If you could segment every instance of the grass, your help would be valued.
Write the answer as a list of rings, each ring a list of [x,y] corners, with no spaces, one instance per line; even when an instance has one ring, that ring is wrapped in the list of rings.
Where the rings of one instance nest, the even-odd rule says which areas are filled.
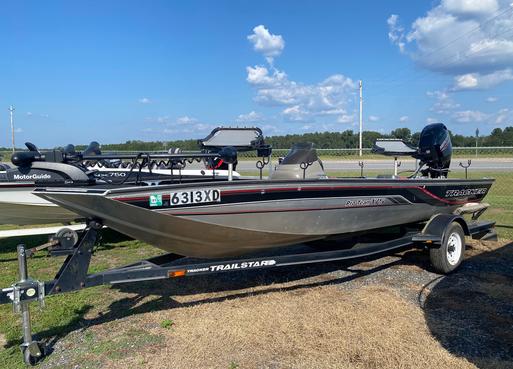
[[[139,293],[146,288],[141,284],[136,289],[100,286],[73,293],[48,298],[45,310],[33,309],[33,329],[41,339],[55,338],[69,346],[70,356],[63,364],[59,356],[52,356],[43,364],[44,368],[71,368],[76,366],[94,368],[118,368],[123,362],[128,367],[142,367],[156,360],[171,360],[165,355],[172,355],[174,362],[188,361],[190,367],[202,367],[206,358],[220,367],[255,367],[248,359],[254,356],[267,363],[279,360],[283,365],[275,367],[323,367],[374,368],[414,367],[413,360],[432,360],[423,367],[448,367],[474,368],[466,362],[443,351],[428,332],[421,313],[406,303],[390,288],[374,286],[346,295],[329,286],[281,294],[277,292],[260,296],[256,293],[261,287],[250,288],[251,299],[243,298],[234,300],[219,292],[197,292],[198,285],[207,284],[198,290],[210,290],[209,282],[196,282],[176,283],[191,296],[166,299],[168,292],[156,293],[170,285],[150,285],[149,294]],[[98,271],[132,262],[159,254],[159,250],[138,241],[120,240],[115,233],[107,232],[92,261],[91,271]],[[513,176],[507,173],[471,172],[472,178],[493,177],[498,179],[486,199],[493,207],[483,217],[496,220],[500,226],[513,226]],[[0,342],[5,346],[0,351],[0,368],[17,369],[24,368],[18,346],[20,342],[20,317],[12,314],[11,306],[1,305],[0,310]],[[8,286],[17,279],[16,246],[21,239],[0,240],[0,287]],[[62,262],[61,258],[47,258],[40,254],[29,260],[30,277],[43,280],[51,279]],[[479,293],[497,297],[512,296],[511,281],[497,279],[490,282],[477,283],[475,288]],[[48,239],[42,236],[22,240],[30,247],[43,243]],[[498,227],[501,237],[513,239],[512,228]],[[358,172],[331,173],[331,175],[358,176]],[[203,299],[217,301],[212,304],[195,304]],[[304,363],[297,361],[298,355],[309,358]],[[390,345],[395,345],[393,355],[389,355]],[[412,357],[413,348],[418,351]],[[391,326],[400,328],[390,331]],[[344,362],[353,363],[346,367]]]
[[[436,324],[428,324],[422,309],[408,301],[390,285],[372,279],[368,285],[348,287],[343,292],[335,274],[329,273],[331,267],[320,265],[299,270],[296,276],[293,271],[274,272],[267,281],[259,274],[226,276],[219,278],[195,278],[181,280],[114,287],[101,286],[47,299],[47,307],[42,311],[33,308],[34,331],[43,339],[57,338],[57,351],[42,364],[42,369],[99,368],[111,369],[130,367],[161,368],[163,364],[185,368],[307,368],[318,367],[350,369],[377,368],[383,369],[428,367],[476,369],[474,365],[443,348],[431,331]],[[106,242],[93,257],[93,269],[100,269],[127,263],[154,255],[160,251],[136,241],[122,241],[116,243]],[[18,347],[20,334],[20,317],[13,318],[10,306],[0,306],[0,333],[5,337],[6,348],[0,351],[0,369],[24,369]],[[513,296],[511,279],[495,273],[493,278],[475,284],[476,294],[504,299]],[[0,286],[6,286],[16,278],[15,241],[0,248]],[[55,271],[61,260],[38,256],[28,261],[33,277],[48,279]],[[439,323],[444,322],[436,334],[454,341],[445,327],[452,322],[450,314],[444,313]],[[473,248],[471,256],[496,252],[497,245],[484,249]],[[444,309],[467,306],[453,301],[455,295],[453,291]],[[422,290],[415,280],[407,277],[406,289]],[[373,269],[373,262],[366,261],[355,266],[355,270]],[[496,255],[497,260],[507,263],[513,256],[512,252]],[[406,265],[402,272],[419,273],[419,268]],[[493,368],[507,368],[512,362],[500,363]],[[496,320],[503,326],[512,325],[510,321],[500,321]],[[318,268],[311,278],[308,268]],[[28,245],[36,244],[36,240],[31,239]]]
[[[43,338],[66,335],[72,330],[83,327],[84,321],[97,316],[98,312],[107,310],[110,301],[116,298],[116,291],[100,286],[69,294],[55,296],[46,300],[46,306],[45,310],[33,309],[33,330]],[[126,264],[159,254],[159,250],[137,241],[122,241],[114,244],[108,242],[98,247],[98,251],[93,258],[90,271],[94,272]],[[20,316],[12,314],[12,308],[8,305],[0,305],[0,333],[6,343],[7,348],[0,351],[0,368],[16,369],[25,367],[20,362],[20,358],[18,346],[20,342]],[[5,287],[17,280],[16,253],[16,246],[22,239],[0,240],[0,286]],[[55,274],[63,260],[62,258],[48,258],[42,252],[28,261],[30,277],[41,280],[50,280]],[[45,242],[47,238],[43,236],[23,239],[28,248]],[[105,238],[109,241],[109,232]]]
[[[161,322],[160,326],[165,329],[170,329],[174,324],[173,320],[169,319],[165,319]]]

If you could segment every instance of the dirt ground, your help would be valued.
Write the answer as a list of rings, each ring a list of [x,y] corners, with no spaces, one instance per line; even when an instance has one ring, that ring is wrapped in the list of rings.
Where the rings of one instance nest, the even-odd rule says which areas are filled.
[[[407,368],[513,368],[513,243],[473,242],[468,248],[466,261],[457,272],[445,277],[430,272],[428,256],[422,251],[409,251],[380,258],[306,266],[261,272],[230,273],[215,277],[196,277],[170,281],[118,286],[106,289],[112,302],[107,310],[84,315],[81,327],[56,341],[51,356],[39,366],[46,369],[67,368],[274,368],[368,368],[398,369]]]

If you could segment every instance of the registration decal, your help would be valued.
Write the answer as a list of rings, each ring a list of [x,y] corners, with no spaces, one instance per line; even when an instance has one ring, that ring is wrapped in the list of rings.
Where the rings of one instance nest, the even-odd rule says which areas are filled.
[[[162,206],[163,204],[162,198],[162,194],[151,194],[149,198],[149,206],[152,207]]]
[[[209,203],[221,201],[221,191],[218,189],[195,189],[197,190],[186,191],[182,191],[170,193],[170,206],[175,206],[191,204]]]

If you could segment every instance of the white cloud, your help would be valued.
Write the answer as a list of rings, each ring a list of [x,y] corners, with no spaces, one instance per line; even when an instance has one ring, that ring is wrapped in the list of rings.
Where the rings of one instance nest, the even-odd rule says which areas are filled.
[[[460,107],[460,104],[456,103],[448,92],[443,90],[437,90],[435,91],[428,91],[426,96],[433,98],[435,101],[433,105],[430,110],[438,114],[446,114],[451,112]]]
[[[495,124],[500,125],[511,125],[513,122],[513,110],[511,110],[507,108],[503,108],[498,111],[495,115],[495,121],[494,119]]]
[[[399,119],[400,122],[403,123],[407,122],[409,119],[409,117],[407,116],[401,116]]]
[[[459,111],[455,112],[452,116],[453,117],[455,121],[462,123],[473,122],[481,122],[485,120],[490,116],[480,111],[466,110],[464,111]]]
[[[301,121],[318,116],[336,116],[340,117],[347,114],[346,108],[349,103],[356,88],[356,83],[349,78],[339,74],[330,76],[323,81],[316,84],[305,84],[290,80],[286,73],[275,68],[270,71],[266,66],[247,67],[247,80],[256,90],[255,101],[263,105],[283,107],[282,115],[292,121]]]
[[[168,116],[158,116],[156,117],[146,117],[145,120],[146,122],[151,123],[167,124],[170,123],[170,117]]]
[[[142,104],[150,104],[152,102],[149,98],[145,97],[141,97],[143,98],[138,99],[138,102]]]
[[[274,57],[279,56],[283,50],[285,46],[285,41],[281,35],[275,35],[270,33],[268,29],[266,29],[264,25],[257,25],[253,30],[253,34],[247,36],[248,39],[253,45],[254,50],[264,55],[269,63],[272,64]]]
[[[159,123],[161,123],[166,124],[170,122],[170,120],[169,116],[160,116],[156,118],[156,122]]]
[[[440,121],[438,119],[431,117],[429,117],[426,119],[426,123],[429,124],[436,123]]]
[[[189,124],[198,122],[198,120],[196,118],[190,117],[186,115],[178,118],[177,118],[176,122],[179,124]]]
[[[261,24],[253,29],[253,34],[247,37],[253,44],[255,50],[266,56],[268,66],[260,65],[246,67],[247,76],[246,80],[256,90],[255,101],[262,105],[280,108],[283,119],[290,122],[314,122],[316,117],[323,117],[324,121],[329,120],[341,123],[352,122],[353,118],[352,112],[348,112],[348,107],[353,100],[356,87],[356,83],[348,77],[341,74],[335,74],[318,83],[306,84],[291,80],[287,74],[273,65],[274,57],[280,55],[286,45],[282,35],[273,35]]]
[[[337,118],[337,122],[340,123],[355,123],[355,115],[353,114],[342,114]]]
[[[391,42],[397,45],[400,51],[404,53],[405,41],[405,37],[404,28],[398,24],[399,16],[395,14],[393,14],[387,19],[387,23],[389,27],[389,31],[388,36]]]
[[[44,118],[49,118],[49,115],[45,113],[43,113],[39,115],[41,116],[39,117]]]
[[[14,129],[14,133],[22,133],[23,131],[24,130],[20,127],[18,127]]]
[[[392,15],[387,21],[389,28],[389,38],[400,50],[408,55],[420,65],[431,70],[461,77],[460,86],[472,86],[476,84],[473,74],[478,74],[482,77],[496,72],[503,71],[513,65],[513,33],[509,31],[513,28],[513,12],[509,11],[511,0],[443,0],[424,15],[416,19],[407,30],[399,24],[399,19],[397,15]],[[489,81],[489,83],[482,83],[480,88],[491,88],[498,82]]]
[[[462,75],[454,77],[454,83],[453,90],[468,90],[487,89],[495,86],[505,81],[513,80],[513,74],[512,70],[508,68],[503,70],[496,71],[488,74],[472,73]]]
[[[486,98],[486,102],[490,103],[494,103],[494,102],[498,101],[498,98],[494,96],[489,96],[491,97]]]
[[[145,121],[149,123],[156,123],[166,125],[168,126],[173,125],[181,125],[181,126],[194,124],[198,123],[198,119],[188,116],[187,115],[176,118],[176,120],[171,119],[171,117],[167,115],[163,116],[151,117],[147,117],[146,116]]]
[[[32,112],[28,112],[25,114],[29,117],[33,116],[33,113]]]
[[[370,115],[368,118],[369,121],[371,122],[375,122],[380,120],[380,118],[379,117],[374,115]]]
[[[285,108],[282,112],[282,114],[285,118],[287,121],[298,122],[302,122],[307,120],[308,115],[309,115],[307,111],[303,110],[300,105],[296,105],[289,107]]]
[[[271,125],[267,124],[269,125],[265,125],[262,127],[262,131],[267,135],[272,133],[273,134],[277,134],[281,132],[282,132],[277,126]]]
[[[252,111],[246,114],[240,114],[236,119],[237,122],[242,123],[252,123],[260,121],[263,119],[263,116],[260,114],[254,111]]]
[[[498,9],[498,4],[497,0],[442,0],[441,6],[449,13],[467,16],[487,16],[497,11]]]
[[[208,133],[217,126],[205,123],[195,123],[190,125],[171,125],[163,129],[163,133],[170,135],[184,135],[184,134],[197,136]]]

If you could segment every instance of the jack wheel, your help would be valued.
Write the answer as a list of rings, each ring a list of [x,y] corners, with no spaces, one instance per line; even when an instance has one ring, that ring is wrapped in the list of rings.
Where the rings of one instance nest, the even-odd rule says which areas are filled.
[[[39,343],[33,342],[32,345],[36,345],[38,349],[35,349],[39,352],[38,356],[33,355],[29,347],[26,346],[22,348],[23,359],[26,365],[33,366],[34,366],[40,362],[44,357],[44,348]]]
[[[60,245],[60,248],[67,249],[71,249],[77,243],[79,238],[77,232],[71,229],[67,228],[62,228],[55,234],[54,238],[58,240]]]

